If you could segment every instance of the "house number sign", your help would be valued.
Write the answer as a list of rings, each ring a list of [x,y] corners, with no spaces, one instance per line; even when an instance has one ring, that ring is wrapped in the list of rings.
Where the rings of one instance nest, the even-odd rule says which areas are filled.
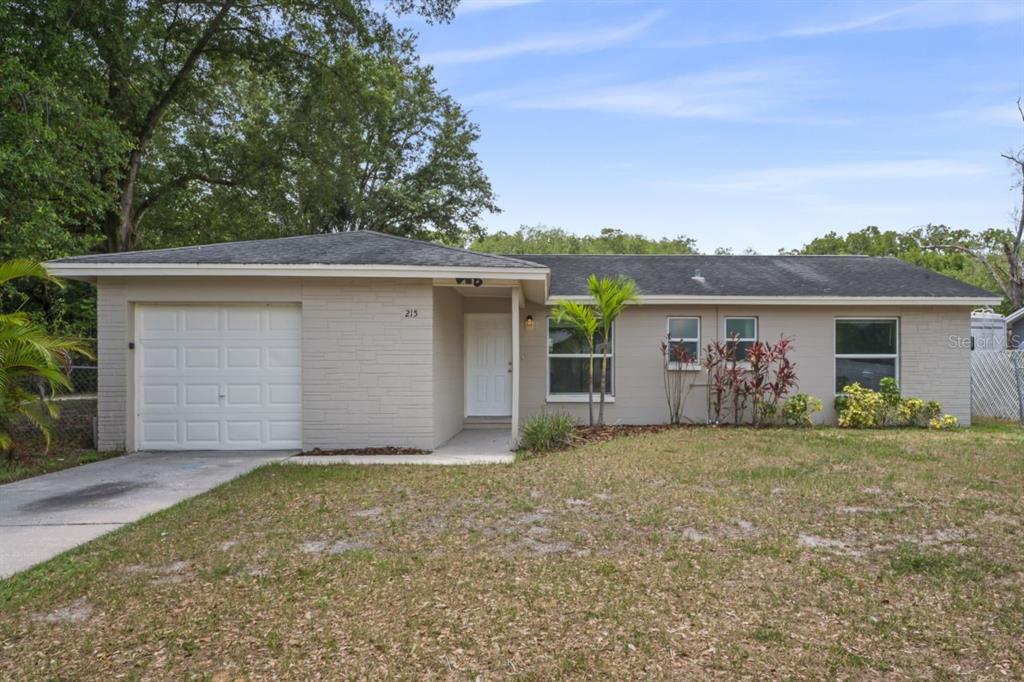
[[[418,309],[406,309],[404,315],[405,318],[418,318]]]

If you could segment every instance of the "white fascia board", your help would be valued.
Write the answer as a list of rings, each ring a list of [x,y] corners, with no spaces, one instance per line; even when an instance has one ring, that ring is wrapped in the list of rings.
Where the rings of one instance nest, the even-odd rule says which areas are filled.
[[[639,297],[637,304],[641,305],[729,305],[774,306],[804,305],[809,306],[913,306],[917,305],[938,306],[954,306],[991,305],[1000,303],[1002,299],[991,297],[843,297],[787,296],[768,297],[760,296],[689,296],[652,295]],[[587,295],[571,296],[556,296],[549,296],[548,304],[553,305],[562,300],[588,302],[593,299]]]
[[[395,265],[334,265],[312,264],[285,265],[245,264],[163,264],[46,262],[45,266],[50,273],[58,277],[91,281],[97,277],[208,276],[303,277],[408,278],[473,278],[486,279],[503,278],[521,280],[546,280],[549,275],[548,268],[514,268],[443,267]]]
[[[1021,308],[1016,311],[1005,317],[1005,321],[1008,325],[1014,323],[1018,320],[1024,318],[1024,308]]]

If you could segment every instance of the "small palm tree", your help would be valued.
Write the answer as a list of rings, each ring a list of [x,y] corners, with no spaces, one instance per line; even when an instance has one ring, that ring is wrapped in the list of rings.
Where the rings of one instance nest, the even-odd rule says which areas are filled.
[[[588,396],[589,426],[594,426],[594,413],[593,409],[595,338],[599,326],[599,322],[593,307],[574,301],[560,301],[553,310],[553,317],[556,323],[570,327],[579,338],[584,341],[589,355],[588,362]]]
[[[26,385],[33,380],[41,380],[51,395],[71,387],[68,376],[71,354],[76,353],[92,357],[85,343],[76,339],[51,337],[41,325],[32,321],[25,313],[17,312],[0,313],[0,451],[12,452],[14,443],[11,429],[14,419],[23,418],[36,427],[43,435],[48,447],[52,435],[54,420],[59,414],[59,407],[51,401],[29,390]],[[32,278],[64,286],[37,263],[26,260],[13,260],[0,264],[0,285],[17,278]]]
[[[599,277],[592,273],[588,279],[588,289],[594,300],[594,307],[598,320],[602,338],[602,357],[600,381],[600,397],[598,417],[598,425],[604,425],[604,409],[606,393],[608,355],[613,323],[627,305],[636,301],[639,296],[639,291],[635,282],[631,278],[620,276],[615,278]]]

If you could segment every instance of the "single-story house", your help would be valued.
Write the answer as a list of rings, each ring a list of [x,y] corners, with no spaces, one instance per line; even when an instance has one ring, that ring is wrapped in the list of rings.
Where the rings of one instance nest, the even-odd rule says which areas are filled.
[[[1021,308],[1016,311],[1005,318],[1007,337],[1007,349],[1024,350],[1024,308]]]
[[[578,343],[549,317],[551,306],[561,299],[587,300],[587,275],[625,275],[637,281],[642,297],[616,321],[611,340],[607,423],[657,423],[667,421],[660,343],[668,337],[697,355],[706,344],[738,334],[742,342],[794,337],[799,390],[820,397],[826,407],[821,419],[833,421],[832,396],[849,380],[875,386],[885,375],[897,378],[905,393],[936,400],[965,424],[970,420],[970,309],[1000,302],[994,294],[895,259],[851,256],[490,255],[367,231],[361,231],[58,259],[46,265],[58,277],[96,282],[98,298],[98,447],[133,450],[200,449],[412,447],[432,450],[474,421],[500,425],[516,435],[521,420],[545,408],[570,411],[581,422],[586,417],[586,357]],[[685,406],[688,419],[706,420],[704,389],[698,387]],[[698,364],[679,370],[692,371],[701,384]]]

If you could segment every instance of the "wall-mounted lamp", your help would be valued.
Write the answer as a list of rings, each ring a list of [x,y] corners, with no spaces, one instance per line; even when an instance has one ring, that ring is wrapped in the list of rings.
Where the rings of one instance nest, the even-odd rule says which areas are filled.
[[[533,329],[534,325],[534,320],[532,315],[527,315],[525,319],[525,325],[527,329]]]

